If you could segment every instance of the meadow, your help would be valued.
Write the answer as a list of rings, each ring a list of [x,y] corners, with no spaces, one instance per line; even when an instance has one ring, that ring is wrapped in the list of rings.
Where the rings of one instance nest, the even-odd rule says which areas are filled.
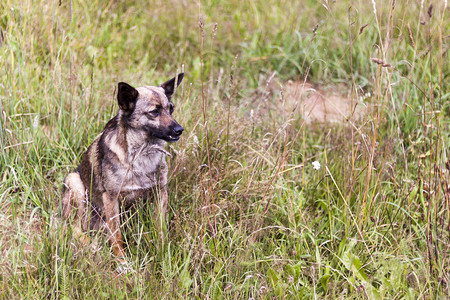
[[[0,7],[0,299],[445,299],[450,297],[450,155],[449,26],[447,1],[402,0],[379,1],[201,0],[59,1],[1,0]],[[186,77],[174,96],[175,117],[185,130],[179,142],[167,145],[169,169],[169,210],[164,238],[159,238],[152,215],[154,204],[142,205],[122,216],[127,258],[133,269],[124,275],[116,272],[117,262],[104,235],[89,233],[94,247],[82,246],[58,217],[63,178],[78,165],[82,154],[117,111],[116,90],[120,80],[136,86],[159,84],[183,71]],[[314,120],[302,104],[316,92],[344,99],[350,108],[340,114],[340,121]]]

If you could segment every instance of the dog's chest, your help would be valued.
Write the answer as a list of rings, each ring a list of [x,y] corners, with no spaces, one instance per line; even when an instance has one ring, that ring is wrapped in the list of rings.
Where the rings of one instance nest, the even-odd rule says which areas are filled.
[[[143,191],[152,189],[158,183],[160,174],[159,170],[160,166],[164,159],[164,154],[157,150],[150,148],[147,148],[137,151],[128,155],[129,164],[116,164],[113,168],[109,168],[110,171],[108,175],[109,179],[105,188],[110,191],[119,192],[125,195],[128,191],[132,199],[134,194],[141,194]]]

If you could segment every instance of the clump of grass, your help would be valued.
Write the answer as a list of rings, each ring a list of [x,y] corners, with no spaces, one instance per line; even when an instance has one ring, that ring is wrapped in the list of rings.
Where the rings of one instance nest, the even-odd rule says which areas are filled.
[[[0,231],[0,289],[2,297],[25,298],[285,298],[330,298],[445,297],[449,295],[449,191],[450,169],[448,161],[450,110],[446,80],[448,76],[447,51],[444,34],[446,9],[440,2],[427,7],[412,3],[406,6],[393,2],[385,6],[341,3],[236,2],[192,4],[180,1],[146,3],[138,0],[127,3],[92,1],[88,4],[74,1],[31,3],[8,0],[0,3],[0,136],[1,140]],[[176,119],[187,129],[179,143],[170,145],[170,206],[167,236],[160,241],[152,217],[152,203],[145,203],[123,216],[126,251],[135,272],[119,276],[107,242],[101,235],[93,235],[94,250],[82,248],[56,217],[62,178],[78,164],[81,154],[117,110],[114,87],[119,80],[135,85],[158,84],[183,68],[188,76],[175,97]],[[343,86],[354,106],[365,106],[363,117],[349,116],[344,123],[308,123],[294,102],[286,92],[287,80],[292,80],[294,85],[309,82],[320,88]],[[318,171],[311,166],[316,159],[322,165]]]

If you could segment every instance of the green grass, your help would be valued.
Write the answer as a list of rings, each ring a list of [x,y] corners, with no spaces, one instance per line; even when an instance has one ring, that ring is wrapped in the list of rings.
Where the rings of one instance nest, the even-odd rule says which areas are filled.
[[[0,298],[27,299],[47,298],[80,299],[142,298],[255,299],[361,298],[376,299],[442,299],[450,296],[450,156],[450,119],[448,45],[448,9],[439,1],[421,3],[417,1],[376,2],[376,15],[372,2],[258,1],[113,1],[25,1],[7,0],[0,2],[0,179]],[[187,75],[175,98],[175,117],[186,129],[180,142],[170,145],[170,204],[166,237],[159,239],[154,225],[152,204],[143,205],[123,217],[127,256],[135,271],[121,276],[115,272],[117,263],[104,236],[92,234],[93,249],[81,246],[57,217],[63,177],[78,165],[81,155],[118,109],[115,99],[116,82],[125,81],[135,86],[160,84],[183,69]],[[338,91],[365,109],[361,118],[351,117],[343,123],[309,123],[289,101],[289,81],[308,81],[322,91]],[[321,170],[313,169],[311,161],[320,161]]]

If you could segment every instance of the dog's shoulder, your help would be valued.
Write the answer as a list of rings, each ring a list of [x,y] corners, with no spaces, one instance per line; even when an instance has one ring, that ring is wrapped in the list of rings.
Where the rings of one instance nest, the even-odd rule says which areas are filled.
[[[103,161],[108,161],[110,160],[114,163],[127,164],[128,156],[128,145],[126,137],[126,128],[119,121],[119,115],[117,115],[109,121],[106,125],[102,133],[98,139],[98,157]]]

